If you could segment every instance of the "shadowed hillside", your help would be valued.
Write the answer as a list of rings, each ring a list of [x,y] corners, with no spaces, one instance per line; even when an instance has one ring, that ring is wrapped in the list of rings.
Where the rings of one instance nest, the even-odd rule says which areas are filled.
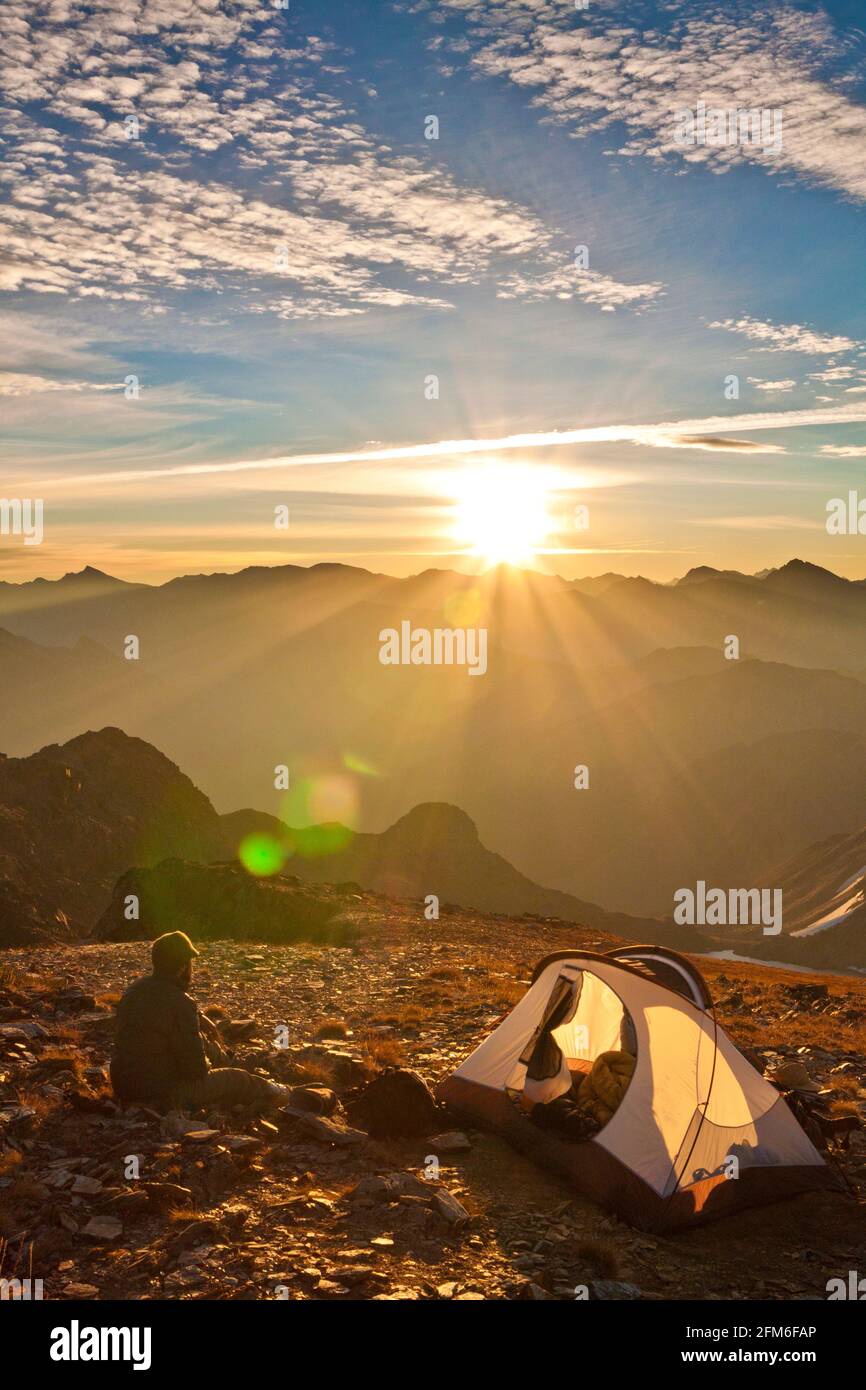
[[[219,820],[207,799],[180,770],[156,749],[113,728],[80,735],[62,746],[51,745],[24,759],[0,757],[0,945],[31,939],[33,934],[83,936],[106,905],[118,874],[131,865],[151,865],[174,853],[205,861],[218,857],[222,841]]]
[[[784,907],[784,938],[762,942],[757,950],[746,949],[744,953],[772,959],[783,958],[794,963],[806,963],[830,969],[866,968],[866,829],[861,828],[850,834],[833,836],[814,844],[775,869],[768,877],[782,891]]]
[[[352,834],[341,827],[312,827],[306,830],[290,829],[274,818],[254,811],[244,811],[222,817],[229,844],[237,847],[247,835],[264,832],[284,847],[287,856],[286,871],[307,882],[338,883],[347,880],[392,898],[424,900],[432,893],[440,904],[455,903],[483,911],[569,920],[636,939],[664,940],[667,944],[696,947],[695,934],[668,923],[608,912],[593,903],[541,887],[515,870],[502,856],[485,848],[471,819],[455,806],[430,803],[418,806],[381,834]],[[327,854],[321,848],[331,833],[329,837],[345,846]]]
[[[324,856],[328,826],[290,832],[272,817],[246,811],[219,818],[205,795],[157,749],[112,727],[85,734],[22,759],[0,758],[0,946],[62,936],[80,938],[90,933],[116,940],[154,936],[181,923],[193,936],[291,940],[324,927],[339,910],[328,894],[315,896],[298,889],[299,882],[337,884],[350,878],[391,897],[422,899],[432,891],[442,900],[498,912],[575,920],[641,938],[658,931],[672,944],[686,935],[666,925],[606,913],[602,908],[541,887],[517,872],[505,859],[482,846],[471,819],[455,807],[419,806],[384,835],[358,835],[338,827],[345,850]],[[257,878],[235,861],[242,837],[262,829],[285,842],[286,873]],[[139,899],[139,917],[126,918],[123,904],[130,893]]]

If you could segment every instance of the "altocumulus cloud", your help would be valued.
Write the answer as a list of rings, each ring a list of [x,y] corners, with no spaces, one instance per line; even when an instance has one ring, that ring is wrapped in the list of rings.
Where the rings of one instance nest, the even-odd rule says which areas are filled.
[[[476,72],[503,77],[528,90],[550,119],[567,127],[575,139],[623,123],[628,137],[608,153],[708,165],[718,172],[749,161],[776,175],[783,174],[832,188],[853,199],[866,199],[866,111],[846,97],[843,77],[828,78],[826,73],[849,61],[849,51],[829,16],[785,4],[756,6],[736,0],[722,8],[668,6],[667,22],[642,30],[624,21],[629,7],[594,8],[591,23],[575,29],[573,7],[555,0],[526,4],[524,0],[441,0],[441,7],[464,17],[467,39],[437,44],[436,52],[454,62],[467,61]],[[699,100],[723,109],[762,108],[781,112],[783,144],[775,151],[752,144],[681,146],[676,139],[676,112],[693,109]]]
[[[741,334],[758,345],[760,350],[775,352],[800,352],[813,355],[829,355],[852,350],[861,345],[856,341],[844,335],[822,333],[800,324],[773,324],[745,315],[739,318],[711,322],[708,326],[712,329],[721,329]]]
[[[344,96],[330,89],[340,73],[329,43],[311,34],[293,48],[270,8],[257,0],[181,5],[162,0],[136,0],[35,6],[27,0],[8,0],[0,9],[0,86],[5,98],[0,130],[7,150],[4,175],[9,200],[2,219],[7,258],[0,274],[0,289],[157,305],[169,291],[231,290],[240,309],[292,318],[337,317],[406,306],[447,310],[449,287],[479,282],[505,258],[517,265],[508,293],[563,296],[567,291],[605,309],[648,302],[661,287],[623,284],[597,270],[563,290],[561,262],[551,249],[551,231],[537,215],[507,199],[462,184],[441,168],[383,146],[360,125]],[[230,145],[237,176],[229,181],[214,156]],[[254,195],[243,184],[250,176],[258,180]]]

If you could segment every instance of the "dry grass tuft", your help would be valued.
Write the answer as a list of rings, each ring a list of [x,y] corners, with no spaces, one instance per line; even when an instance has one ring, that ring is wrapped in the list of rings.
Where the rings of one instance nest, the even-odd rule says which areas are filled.
[[[860,1117],[860,1108],[855,1099],[844,1099],[840,1098],[832,1101],[829,1107],[832,1116],[836,1117],[851,1116]]]
[[[162,1219],[171,1225],[181,1225],[187,1227],[193,1226],[197,1223],[213,1223],[214,1215],[197,1211],[188,1206],[178,1206],[176,1207],[168,1207],[161,1213]]]
[[[299,1079],[293,1084],[318,1084],[333,1088],[335,1081],[335,1063],[325,1058],[310,1057],[297,1064],[294,1069]]]
[[[313,1036],[317,1039],[328,1040],[346,1039],[350,1031],[344,1020],[332,1017],[325,1017],[315,1028]]]
[[[59,1041],[64,1042],[72,1046],[81,1046],[81,1027],[75,1022],[59,1022],[52,1025],[52,1036]],[[43,1055],[48,1049],[43,1050]]]
[[[17,991],[20,990],[24,982],[24,978],[21,972],[10,963],[5,961],[0,963],[0,988]]]
[[[364,1049],[366,1056],[375,1068],[398,1067],[405,1065],[406,1059],[406,1053],[403,1043],[397,1039],[372,1036],[364,1041]]]
[[[0,1152],[0,1176],[7,1177],[11,1175],[15,1168],[21,1164],[24,1156],[17,1150],[10,1148],[4,1152]]]
[[[368,1020],[373,1026],[404,1027],[412,1027],[420,1025],[427,1021],[430,1013],[416,1004],[408,1004],[373,1016]]]

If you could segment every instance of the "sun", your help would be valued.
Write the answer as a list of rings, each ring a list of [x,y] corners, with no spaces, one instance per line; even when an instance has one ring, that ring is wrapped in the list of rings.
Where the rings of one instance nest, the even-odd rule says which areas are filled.
[[[540,472],[524,465],[491,464],[464,472],[455,490],[454,524],[453,531],[454,539],[491,564],[524,562],[530,560],[548,536],[551,525],[548,509],[548,492]]]

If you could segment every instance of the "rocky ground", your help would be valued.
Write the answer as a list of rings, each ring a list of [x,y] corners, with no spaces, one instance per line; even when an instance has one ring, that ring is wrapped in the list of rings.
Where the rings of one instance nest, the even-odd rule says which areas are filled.
[[[866,1141],[856,1133],[842,1165],[858,1196],[810,1195],[670,1237],[646,1236],[612,1217],[490,1135],[465,1129],[443,1112],[439,1134],[417,1139],[373,1139],[348,1124],[343,1110],[364,1083],[389,1066],[410,1066],[432,1084],[451,1069],[521,995],[537,958],[568,945],[608,949],[613,939],[566,924],[443,911],[439,922],[426,922],[420,906],[363,894],[349,906],[361,936],[350,945],[202,943],[193,990],[200,1004],[215,1006],[223,1038],[237,1060],[287,1082],[331,1086],[343,1103],[329,1123],[278,1113],[265,1120],[238,1114],[158,1115],[138,1107],[121,1109],[112,1102],[107,1072],[116,997],[149,963],[145,942],[7,950],[0,958],[0,1274],[42,1278],[45,1298],[380,1299],[570,1298],[581,1284],[595,1297],[746,1299],[824,1298],[827,1279],[866,1269]],[[862,1113],[866,1104],[866,981],[701,960],[722,1021],[737,1041],[775,1060],[796,1055],[831,1093],[837,1113]],[[439,1179],[431,1180],[430,1156],[439,1160]]]

